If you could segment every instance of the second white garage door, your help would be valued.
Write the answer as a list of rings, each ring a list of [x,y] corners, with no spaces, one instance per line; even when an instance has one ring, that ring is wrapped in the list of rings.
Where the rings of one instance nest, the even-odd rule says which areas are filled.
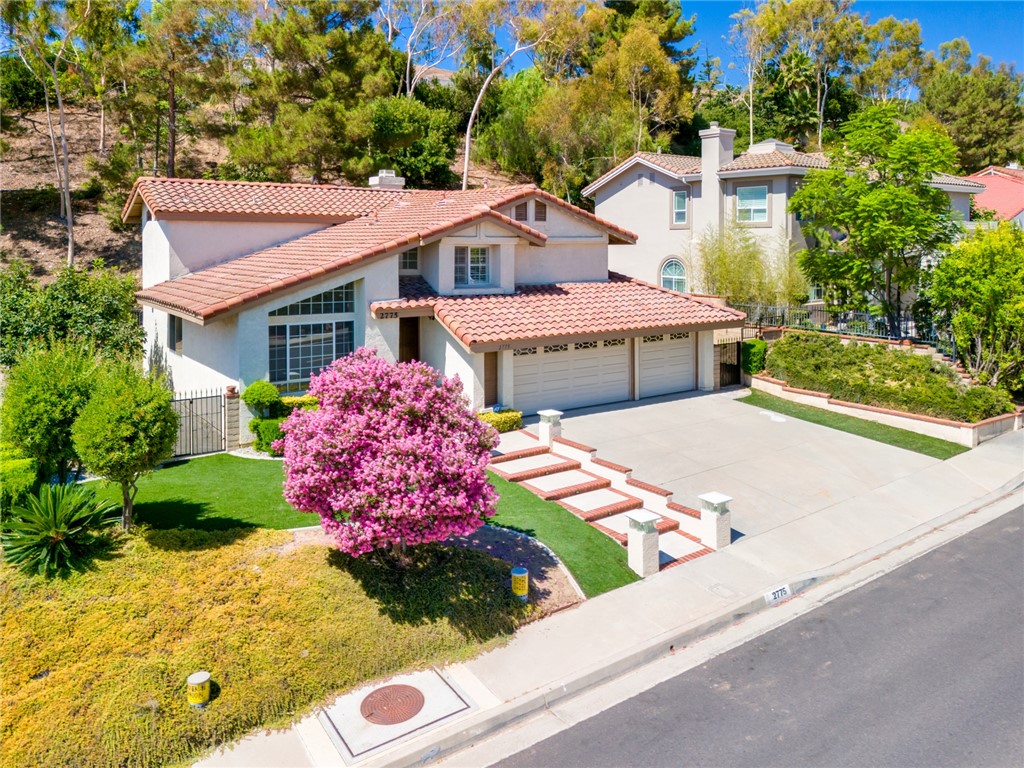
[[[690,332],[647,336],[640,338],[639,354],[640,384],[639,397],[643,398],[691,390],[695,389],[694,376],[694,348]]]
[[[546,408],[567,409],[627,400],[629,396],[629,355],[628,342],[624,339],[543,346],[517,350],[513,354],[515,408],[529,415]]]

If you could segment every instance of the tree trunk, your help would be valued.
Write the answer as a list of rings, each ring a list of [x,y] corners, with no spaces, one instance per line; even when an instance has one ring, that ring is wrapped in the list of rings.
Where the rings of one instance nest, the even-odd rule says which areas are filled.
[[[53,80],[58,107],[58,116],[61,135],[61,145],[64,181],[63,188],[63,195],[65,202],[66,214],[65,219],[68,239],[67,254],[67,265],[70,267],[74,265],[74,237],[73,214],[71,205],[69,164],[64,107],[57,73],[55,68],[51,66],[50,71]]]
[[[462,184],[462,190],[468,189],[468,179],[471,143],[471,134],[474,122],[487,89],[493,79],[516,54],[534,47],[536,43],[526,46],[516,46],[497,66],[493,67],[480,89],[469,118],[466,131],[464,149],[464,162]]]
[[[60,163],[52,120],[49,97],[49,86],[44,82],[44,100],[46,111],[47,123],[51,141],[51,147],[53,158],[56,183],[58,190],[63,190],[63,181],[61,176]],[[60,217],[62,221],[66,215],[65,208],[65,199],[62,193],[59,195],[60,205]]]
[[[173,72],[169,78],[168,101],[168,141],[167,164],[167,178],[175,178],[176,133],[176,103],[175,82]],[[173,53],[171,56],[173,63]]]
[[[99,96],[100,114],[100,125],[98,150],[101,155],[105,154],[105,136],[106,132],[105,109],[105,100],[104,96],[106,89],[106,76],[104,72],[100,80],[101,92]]]
[[[122,497],[123,501],[122,514],[122,530],[129,531],[133,526],[133,505],[135,493],[132,484],[122,484]]]
[[[153,174],[155,177],[159,172],[159,157],[160,135],[161,117],[159,111],[156,114],[156,122],[154,146],[154,151]]]
[[[752,146],[755,142],[754,137],[754,72],[751,68],[748,80],[749,84],[748,112],[749,128],[749,142],[748,146]]]

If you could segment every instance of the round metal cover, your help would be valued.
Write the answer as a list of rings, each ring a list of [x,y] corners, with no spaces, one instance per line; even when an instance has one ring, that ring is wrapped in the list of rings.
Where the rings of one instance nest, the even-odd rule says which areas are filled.
[[[364,698],[360,706],[360,713],[367,721],[379,725],[392,725],[401,723],[410,719],[420,712],[424,704],[424,697],[421,691],[413,686],[398,684],[383,687],[372,692]]]

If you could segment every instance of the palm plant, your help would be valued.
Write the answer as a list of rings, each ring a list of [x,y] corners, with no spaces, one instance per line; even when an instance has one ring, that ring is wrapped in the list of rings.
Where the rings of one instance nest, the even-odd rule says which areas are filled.
[[[97,500],[93,491],[74,485],[43,485],[37,494],[28,496],[23,504],[14,507],[0,534],[4,561],[27,572],[41,574],[48,577],[72,570],[83,570],[89,555],[95,550],[99,539],[97,532],[118,522],[120,514],[116,505]]]

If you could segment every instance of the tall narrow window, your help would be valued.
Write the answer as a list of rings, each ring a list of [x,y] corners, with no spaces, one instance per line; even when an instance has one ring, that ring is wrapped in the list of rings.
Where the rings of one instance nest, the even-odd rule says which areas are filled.
[[[687,191],[673,191],[673,224],[680,225],[687,223]]]
[[[183,335],[183,319],[174,315],[168,315],[167,344],[168,349],[180,355],[183,350],[183,345],[182,341]]]
[[[489,252],[488,247],[468,247],[460,246],[455,248],[454,280],[456,287],[465,287],[490,285]]]
[[[520,222],[524,222],[528,221],[528,202],[523,202],[516,205],[514,209],[514,220]]]
[[[756,186],[752,187],[740,187],[736,189],[737,209],[737,222],[744,223],[762,223],[768,221],[767,193],[767,186]]]
[[[534,210],[535,216],[534,215],[535,222],[547,222],[547,206],[545,202],[536,201]]]
[[[413,271],[418,269],[418,248],[412,248],[405,251],[400,254],[400,262],[399,266],[400,270]]]
[[[686,292],[686,271],[684,266],[680,260],[672,258],[666,261],[662,268],[661,275],[661,286],[668,289],[682,292]]]

